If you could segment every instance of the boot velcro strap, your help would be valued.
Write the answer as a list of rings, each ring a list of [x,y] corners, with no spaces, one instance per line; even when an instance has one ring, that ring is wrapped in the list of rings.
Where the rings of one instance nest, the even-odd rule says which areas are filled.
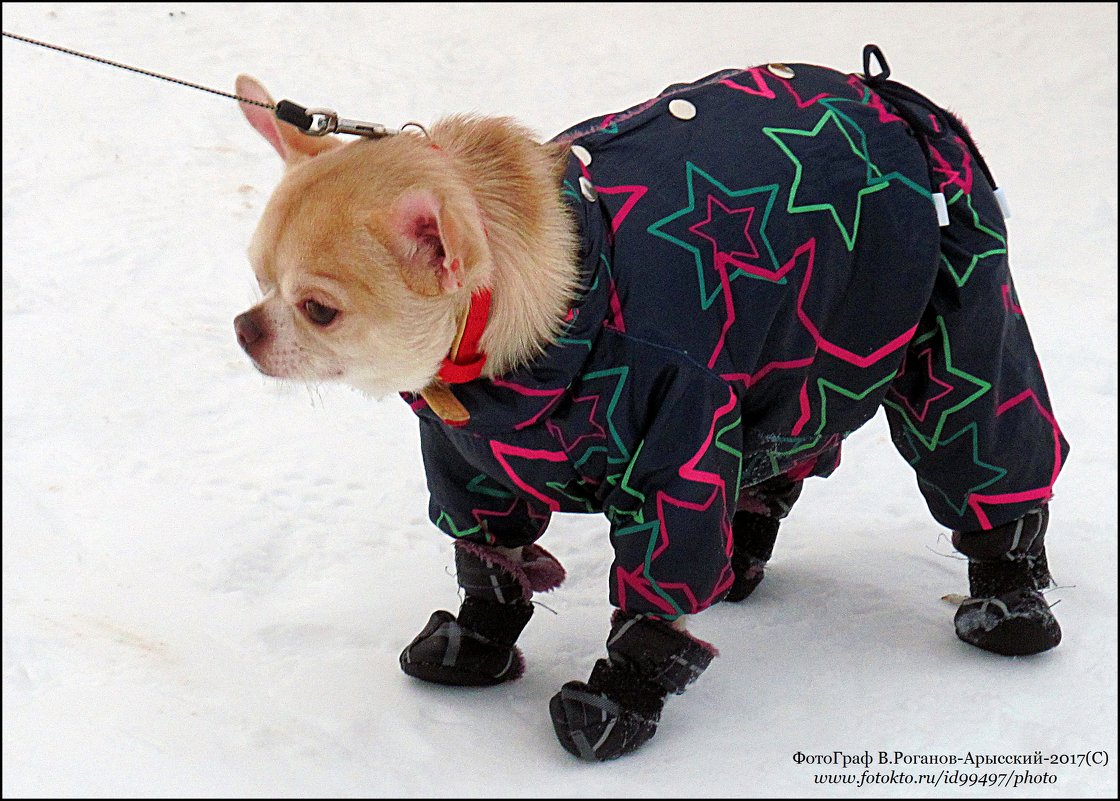
[[[970,593],[973,598],[990,598],[1020,590],[1043,589],[1046,587],[1037,587],[1032,564],[1025,560],[1013,561],[974,561],[969,562],[968,570]]]
[[[480,636],[490,642],[508,647],[513,645],[532,616],[534,608],[531,604],[521,602],[511,603],[500,603],[468,595],[463,602],[458,615],[458,623],[464,628]]]
[[[1048,506],[1043,506],[1018,519],[993,529],[984,531],[954,532],[952,539],[953,545],[961,553],[973,560],[1006,560],[1015,561],[1037,558],[1044,548],[1044,537],[1048,523]]]
[[[456,542],[455,554],[458,583],[469,597],[475,597],[503,604],[518,601],[529,602],[532,592],[523,572],[511,559],[494,550],[464,541]]]
[[[680,694],[707,668],[716,654],[715,649],[660,620],[641,616],[617,615],[606,647],[612,664],[626,667],[646,680],[662,687],[665,691]]]
[[[598,659],[588,680],[588,688],[604,694],[612,701],[646,721],[657,721],[663,708],[666,691],[663,687],[652,682],[625,666],[616,665],[605,659]]]

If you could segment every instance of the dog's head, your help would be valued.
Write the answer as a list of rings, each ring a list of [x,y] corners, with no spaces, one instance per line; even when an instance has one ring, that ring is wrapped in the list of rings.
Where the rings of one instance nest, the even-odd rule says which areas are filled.
[[[474,289],[484,285],[493,266],[475,198],[441,152],[420,135],[402,134],[376,140],[358,139],[345,144],[336,137],[311,137],[276,119],[269,109],[242,103],[246,118],[284,160],[284,175],[265,208],[249,248],[249,257],[264,299],[234,320],[237,340],[265,375],[310,382],[341,381],[376,395],[423,389],[433,380],[455,337],[457,316]],[[236,89],[242,97],[272,104],[267,91],[251,77],[239,76]]]

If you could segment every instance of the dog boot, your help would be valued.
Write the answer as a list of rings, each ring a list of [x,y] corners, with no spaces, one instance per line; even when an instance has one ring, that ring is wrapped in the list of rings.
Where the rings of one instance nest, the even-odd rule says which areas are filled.
[[[742,601],[754,591],[764,577],[764,566],[771,557],[780,523],[800,495],[802,483],[780,475],[752,487],[744,488],[739,509],[733,519],[734,549],[731,562],[735,582],[723,600],[734,602]]]
[[[637,749],[654,735],[665,699],[669,693],[680,694],[705,670],[717,653],[715,648],[656,618],[616,613],[607,646],[608,658],[598,660],[587,683],[570,681],[550,700],[550,711],[557,737],[564,748],[577,757],[589,761],[602,761],[615,758]]]
[[[954,620],[957,635],[963,641],[992,652],[1010,656],[1034,654],[1054,648],[1061,641],[1061,629],[1040,591],[1052,584],[1045,553],[1044,537],[1048,522],[1048,508],[1044,506],[1019,519],[989,531],[953,532],[953,545],[969,559],[970,598],[960,605]]]
[[[524,660],[515,642],[533,614],[531,599],[533,591],[545,591],[559,585],[564,577],[563,567],[550,553],[535,545],[524,546],[520,561],[501,551],[465,541],[456,541],[457,580],[466,594],[457,617],[444,609],[433,613],[427,625],[400,655],[401,668],[407,674],[429,682],[459,686],[489,686],[516,679],[524,672]]]

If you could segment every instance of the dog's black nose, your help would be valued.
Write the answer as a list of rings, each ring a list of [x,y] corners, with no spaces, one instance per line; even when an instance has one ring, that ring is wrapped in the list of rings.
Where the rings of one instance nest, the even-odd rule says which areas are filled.
[[[245,312],[236,317],[234,321],[235,330],[238,342],[245,351],[249,352],[252,345],[263,337],[263,332],[261,328],[254,319],[251,312]]]

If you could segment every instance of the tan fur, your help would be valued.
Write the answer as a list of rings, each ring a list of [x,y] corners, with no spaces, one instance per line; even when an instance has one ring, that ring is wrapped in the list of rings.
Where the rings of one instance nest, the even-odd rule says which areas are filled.
[[[431,138],[449,157],[472,189],[487,227],[494,263],[492,315],[481,345],[489,357],[486,374],[492,377],[524,364],[554,340],[574,295],[579,276],[575,260],[577,245],[574,221],[570,219],[560,195],[560,180],[569,152],[566,147],[536,144],[529,131],[508,118],[485,118],[460,115],[439,122],[431,129]]]
[[[430,138],[413,131],[380,140],[314,140],[247,108],[246,116],[284,158],[286,169],[262,216],[250,248],[250,260],[266,297],[246,314],[265,335],[246,348],[262,373],[305,381],[340,380],[375,395],[420,390],[432,382],[455,337],[457,319],[467,311],[472,291],[486,286],[492,290],[491,314],[481,344],[488,357],[485,376],[499,376],[529,361],[557,336],[578,281],[574,227],[560,196],[559,183],[568,150],[534,142],[529,132],[509,119],[454,116],[433,126]],[[400,230],[401,207],[419,196],[439,209],[439,232],[449,250],[444,264],[427,274],[419,266],[431,261]],[[315,326],[304,309],[308,300],[339,311],[335,320],[327,327]],[[237,85],[242,96],[271,101],[260,84],[242,76]]]

